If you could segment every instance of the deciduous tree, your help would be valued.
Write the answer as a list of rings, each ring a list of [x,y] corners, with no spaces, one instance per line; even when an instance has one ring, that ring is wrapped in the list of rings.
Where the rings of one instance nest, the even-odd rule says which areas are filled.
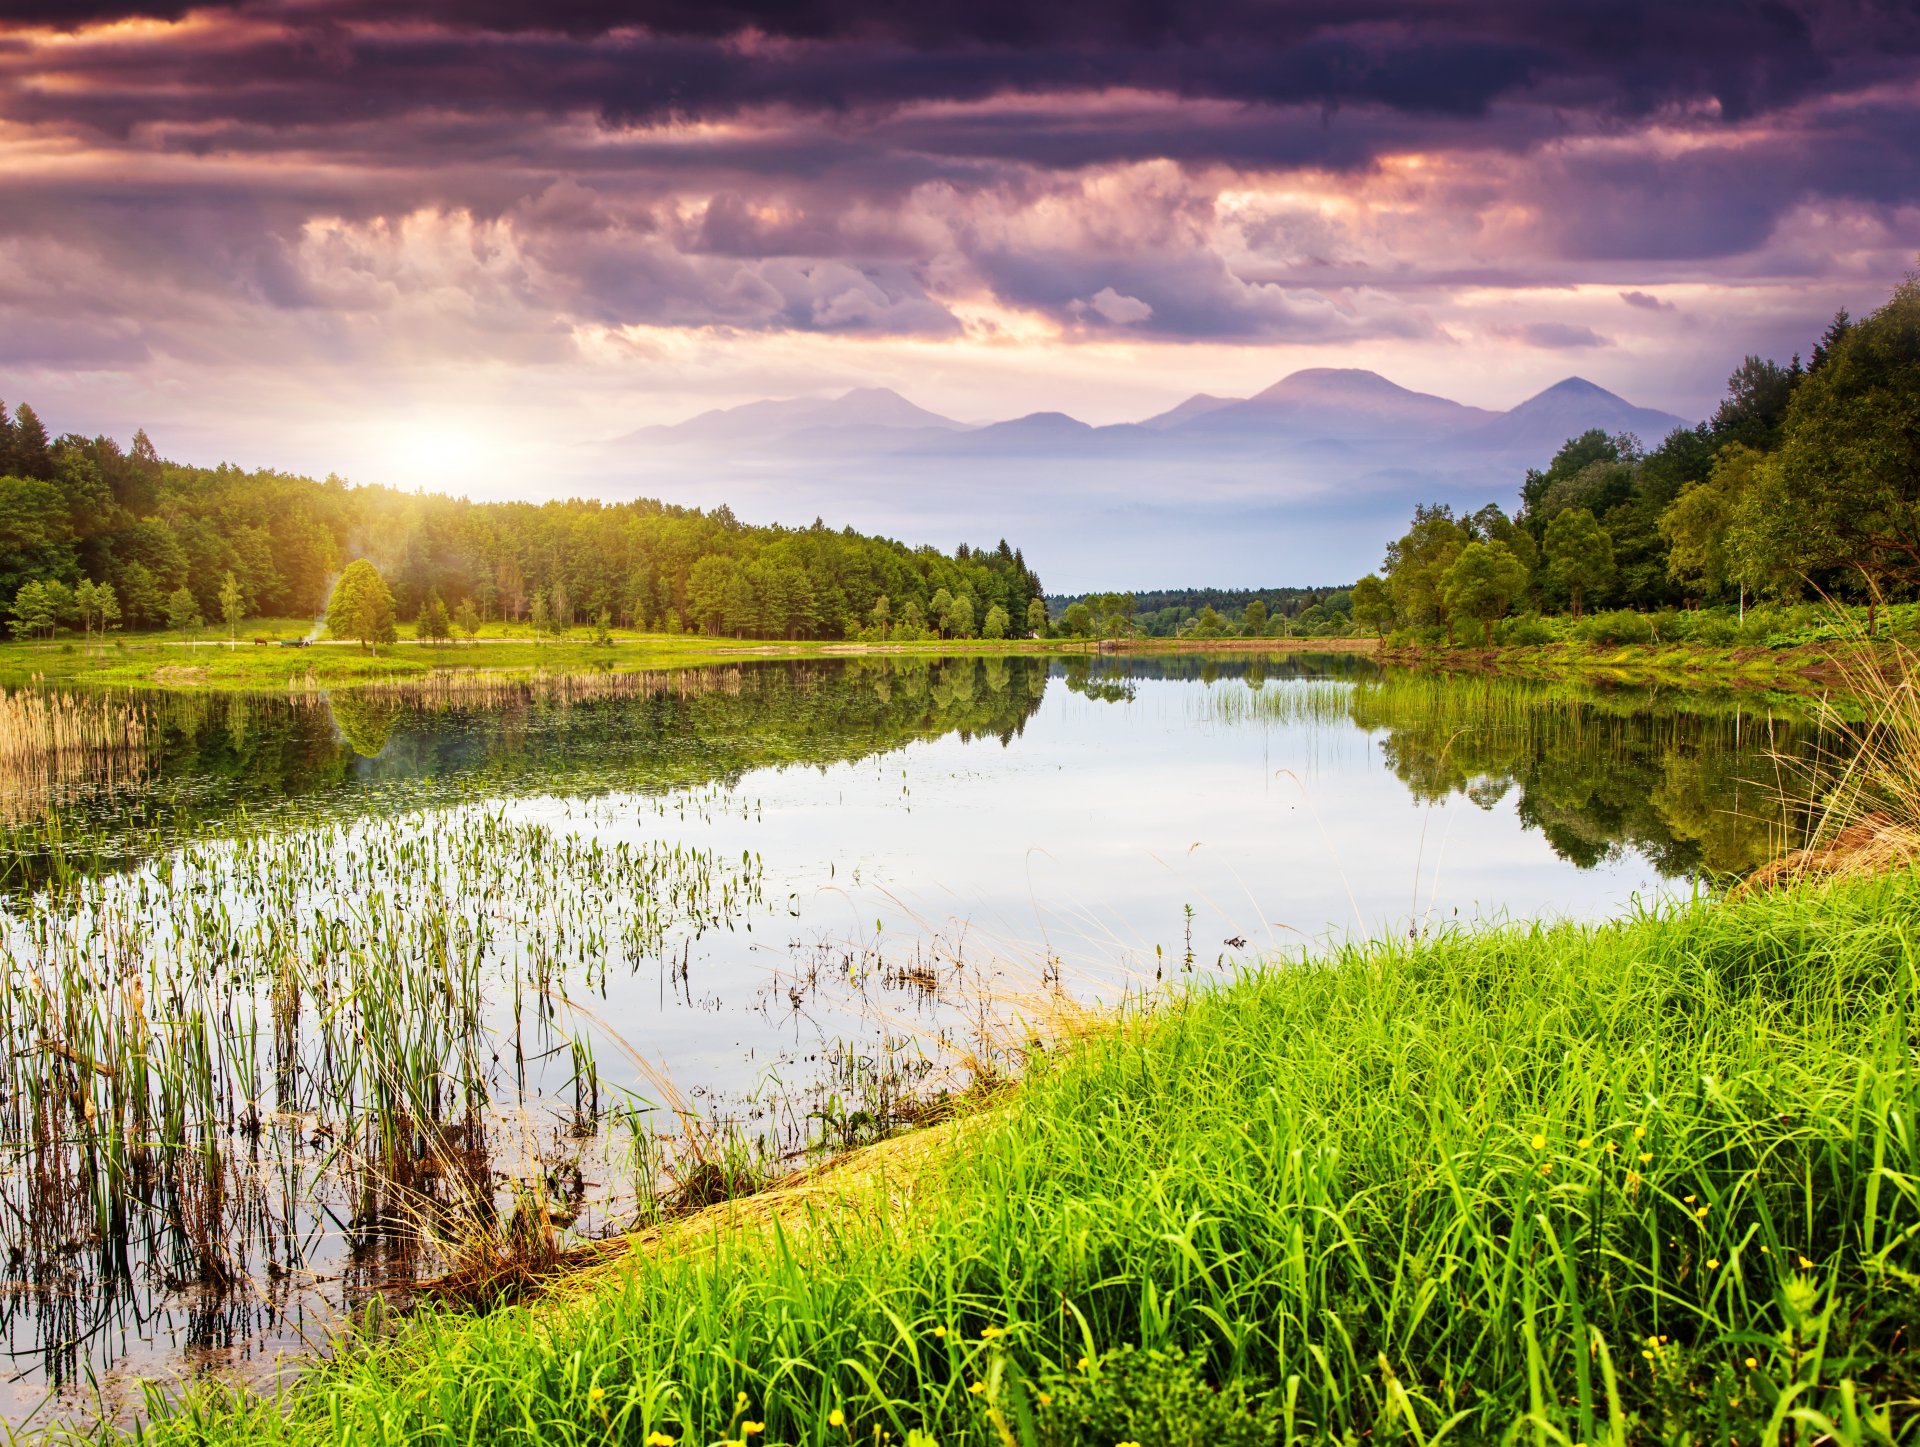
[[[395,602],[385,580],[370,561],[359,559],[349,564],[334,586],[326,611],[326,620],[329,631],[338,637],[355,639],[376,655],[379,644],[394,642],[397,636]]]

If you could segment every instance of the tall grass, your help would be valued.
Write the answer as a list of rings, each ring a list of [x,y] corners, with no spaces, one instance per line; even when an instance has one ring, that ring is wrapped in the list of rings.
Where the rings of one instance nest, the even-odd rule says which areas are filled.
[[[138,777],[146,761],[146,745],[152,726],[150,711],[138,700],[119,695],[24,688],[0,690],[0,821],[30,817],[82,784]]]
[[[1281,1442],[1907,1442],[1919,1436],[1914,1335],[1920,1328],[1920,1076],[1912,1033],[1920,998],[1920,877],[1904,875],[1656,911],[1614,926],[1528,926],[1350,948],[1270,968],[1147,1013],[1031,1065],[1023,1087],[933,1179],[873,1178],[848,1208],[794,1230],[739,1230],[718,1216],[692,1249],[641,1259],[589,1296],[477,1318],[427,1314],[390,1339],[346,1350],[272,1402],[202,1390],[146,1427],[150,1442],[647,1442],[764,1442],[1064,1442],[1037,1388],[1119,1370],[1121,1347],[1186,1348],[1212,1381],[1267,1393]]]

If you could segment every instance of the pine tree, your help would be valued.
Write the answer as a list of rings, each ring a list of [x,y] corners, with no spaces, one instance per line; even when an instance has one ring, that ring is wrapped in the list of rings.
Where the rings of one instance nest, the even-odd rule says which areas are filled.
[[[52,481],[54,469],[50,440],[46,428],[30,405],[22,402],[17,411],[13,426],[11,469],[15,475]]]

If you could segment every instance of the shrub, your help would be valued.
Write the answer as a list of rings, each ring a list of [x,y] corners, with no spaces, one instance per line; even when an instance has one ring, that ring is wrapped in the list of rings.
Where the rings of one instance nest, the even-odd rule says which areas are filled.
[[[1654,631],[1646,615],[1623,609],[1590,615],[1575,626],[1576,637],[1581,641],[1600,645],[1643,644],[1655,642]]]
[[[1501,644],[1509,646],[1535,646],[1553,643],[1559,638],[1554,624],[1537,614],[1529,613],[1504,620],[1497,630],[1496,637]]]
[[[1250,1402],[1239,1382],[1219,1391],[1206,1380],[1201,1363],[1180,1349],[1146,1350],[1130,1345],[1112,1349],[1071,1372],[1051,1372],[1042,1376],[1036,1418],[1040,1447],[1109,1447],[1129,1442],[1158,1447],[1267,1447],[1277,1439],[1278,1413],[1265,1399]]]

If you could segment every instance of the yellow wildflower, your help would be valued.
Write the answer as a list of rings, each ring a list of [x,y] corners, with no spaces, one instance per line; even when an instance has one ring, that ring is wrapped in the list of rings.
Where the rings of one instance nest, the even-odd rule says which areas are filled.
[[[970,1394],[980,1394],[984,1393],[986,1389],[983,1382],[976,1381],[969,1386],[968,1390]]]
[[[656,1429],[650,1433],[645,1440],[645,1447],[675,1447],[676,1439]]]
[[[1798,1258],[1801,1268],[1807,1270],[1813,1269],[1814,1263],[1802,1254]]]
[[[589,1402],[597,1403],[604,1399],[606,1394],[602,1387],[596,1385],[590,1388],[588,1395]]]
[[[1052,1394],[1045,1392],[1039,1392],[1035,1394],[1039,1403],[1043,1407],[1050,1405],[1053,1399]]]
[[[829,1411],[828,1422],[831,1427],[838,1428],[843,1427],[845,1422],[844,1412],[837,1407]]]
[[[1745,1366],[1749,1369],[1756,1369],[1759,1364],[1756,1357],[1749,1356],[1745,1360]]]
[[[1610,1141],[1604,1144],[1604,1151],[1609,1154],[1617,1153],[1617,1144]]]
[[[1635,1140],[1642,1140],[1646,1135],[1646,1129],[1644,1125],[1639,1125],[1635,1127],[1633,1134]]]
[[[1090,1358],[1084,1355],[1077,1360],[1076,1366],[1078,1370],[1086,1370],[1090,1364]]]
[[[989,1326],[982,1328],[980,1334],[983,1339],[990,1340],[994,1338],[1005,1334],[1004,1329],[996,1326]]]
[[[1641,1164],[1645,1164],[1650,1163],[1654,1156],[1649,1152],[1641,1152],[1639,1155],[1639,1160]]]
[[[935,1327],[933,1333],[936,1338],[944,1339],[947,1335],[947,1328],[943,1325]]]
[[[745,1437],[761,1433],[764,1429],[764,1423],[749,1420],[742,1422],[741,1427],[742,1436]]]
[[[1532,1148],[1537,1151],[1545,1148],[1547,1142],[1544,1134],[1536,1134],[1532,1139]]]
[[[1591,1137],[1583,1137],[1578,1141],[1579,1148],[1584,1149],[1589,1148],[1592,1143]]]
[[[1721,1264],[1719,1258],[1709,1258],[1706,1264],[1709,1270],[1713,1270],[1718,1269]]]

